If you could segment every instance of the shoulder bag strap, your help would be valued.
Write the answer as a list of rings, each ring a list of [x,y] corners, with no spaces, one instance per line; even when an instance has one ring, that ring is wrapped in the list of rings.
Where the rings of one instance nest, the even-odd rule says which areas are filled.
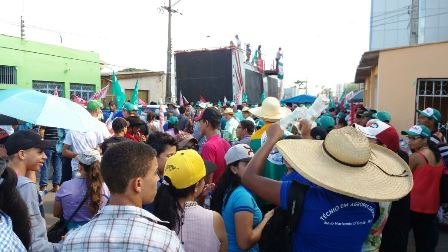
[[[290,189],[288,195],[288,205],[289,225],[288,223],[289,228],[289,232],[292,233],[295,229],[297,227],[303,208],[303,206],[306,190],[307,192],[308,186],[300,183],[296,181],[292,181]]]
[[[72,219],[77,213],[84,204],[86,201],[88,197],[88,196],[87,192],[84,198],[81,203],[80,203],[76,209],[72,214],[67,221],[68,222],[70,222]]]

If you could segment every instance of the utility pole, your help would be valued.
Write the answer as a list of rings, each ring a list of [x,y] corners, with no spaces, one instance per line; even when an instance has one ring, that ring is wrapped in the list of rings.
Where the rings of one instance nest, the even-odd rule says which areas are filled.
[[[409,40],[410,45],[414,45],[418,44],[419,32],[419,0],[412,0],[412,3],[410,13],[410,42]]]
[[[173,5],[171,0],[168,0],[168,6],[162,6],[161,8],[167,11],[168,13],[168,35],[167,56],[167,60],[166,81],[166,102],[170,102],[172,97],[171,86],[171,73],[172,47],[171,26],[172,13],[178,13],[182,15],[180,12],[171,8],[178,4],[181,0],[176,1]]]
[[[166,81],[166,97],[165,99],[166,103],[170,102],[172,97],[171,88],[171,69],[172,49],[171,28],[172,9],[171,8],[171,0],[168,1],[168,6],[162,7],[168,11],[168,35],[167,56],[167,60]]]
[[[22,15],[21,18],[21,26],[20,24],[21,32],[21,39],[25,39],[25,23]]]

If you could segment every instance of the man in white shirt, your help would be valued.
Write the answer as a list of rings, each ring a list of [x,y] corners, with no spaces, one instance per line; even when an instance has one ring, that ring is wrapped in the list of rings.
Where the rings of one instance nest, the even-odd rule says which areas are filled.
[[[87,109],[92,116],[94,120],[96,120],[98,126],[96,130],[87,132],[80,132],[71,130],[67,132],[67,134],[64,140],[63,153],[62,153],[64,157],[72,158],[71,164],[72,170],[72,177],[76,176],[78,169],[78,162],[75,158],[78,154],[96,149],[100,150],[99,146],[103,143],[105,139],[112,137],[105,123],[98,120],[98,116],[101,112],[102,103],[95,100],[90,100],[87,105]]]

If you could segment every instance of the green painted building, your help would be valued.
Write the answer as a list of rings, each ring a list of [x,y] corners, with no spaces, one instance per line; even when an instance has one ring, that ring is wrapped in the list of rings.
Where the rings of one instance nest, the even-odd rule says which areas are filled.
[[[0,35],[0,89],[6,89],[19,87],[53,94],[56,88],[60,96],[68,98],[72,95],[76,95],[87,100],[100,88],[101,79],[99,54],[94,52],[83,51],[25,40],[15,37]]]

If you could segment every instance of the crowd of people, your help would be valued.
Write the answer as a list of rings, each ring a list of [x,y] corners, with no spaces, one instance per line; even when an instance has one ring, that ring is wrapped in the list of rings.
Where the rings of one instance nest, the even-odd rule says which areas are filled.
[[[419,123],[400,133],[394,128],[391,113],[366,109],[361,105],[350,108],[342,106],[330,107],[315,120],[302,119],[283,128],[278,122],[292,112],[296,106],[292,104],[281,105],[278,99],[268,96],[260,106],[252,107],[245,103],[238,105],[227,103],[220,107],[204,102],[179,105],[168,104],[166,109],[143,109],[127,101],[120,111],[112,100],[107,111],[100,101],[90,100],[86,108],[98,125],[95,131],[81,132],[50,127],[38,127],[34,130],[17,130],[6,132],[0,125],[0,153],[4,153],[0,160],[0,251],[378,251],[407,251],[409,231],[413,231],[417,251],[435,251],[438,241],[438,212],[447,201],[446,186],[448,148],[444,137],[437,127],[441,120],[440,112],[435,107],[417,111]],[[54,240],[47,231],[42,199],[47,191],[49,170],[53,170],[51,191],[55,192],[53,215],[61,220],[66,233]]]

